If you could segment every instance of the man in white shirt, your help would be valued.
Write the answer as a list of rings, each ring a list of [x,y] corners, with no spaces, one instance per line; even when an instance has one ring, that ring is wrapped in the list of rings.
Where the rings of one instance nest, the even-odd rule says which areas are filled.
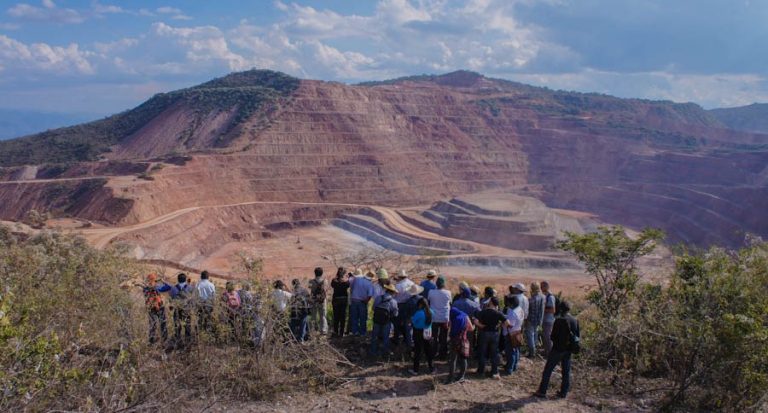
[[[434,345],[438,351],[436,356],[440,359],[447,359],[448,349],[448,326],[450,310],[450,306],[452,297],[450,292],[445,285],[445,278],[441,276],[437,278],[436,289],[429,291],[428,298],[430,308],[434,313],[432,319],[432,329],[434,340]]]
[[[202,332],[205,331],[211,334],[215,333],[212,317],[216,293],[215,285],[209,280],[209,274],[205,269],[201,274],[201,279],[196,288],[198,300],[197,306],[198,318],[198,332]]]
[[[520,283],[517,283],[509,287],[509,290],[511,294],[517,297],[519,301],[519,305],[523,311],[524,315],[524,321],[528,316],[529,307],[529,303],[528,299],[524,294],[527,290],[524,284]]]
[[[411,347],[413,346],[410,322],[411,311],[407,308],[408,302],[412,295],[407,291],[416,284],[409,279],[405,270],[401,270],[394,278],[396,281],[395,288],[397,292],[394,296],[398,306],[398,315],[394,321],[394,333],[392,341],[394,345],[398,345],[401,334],[407,346]]]
[[[273,295],[274,306],[278,313],[283,313],[287,307],[289,301],[293,294],[285,290],[285,284],[280,280],[276,280],[273,285],[274,286]]]

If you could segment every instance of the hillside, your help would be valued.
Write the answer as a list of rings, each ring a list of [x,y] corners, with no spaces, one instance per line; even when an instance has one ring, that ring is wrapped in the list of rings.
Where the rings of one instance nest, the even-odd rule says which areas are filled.
[[[751,132],[768,133],[768,104],[755,103],[747,106],[728,108],[714,109],[709,111],[712,115],[728,127],[733,129]]]
[[[194,87],[155,96],[137,108],[100,121],[0,143],[4,168],[0,168],[0,219],[18,221],[33,209],[93,227],[92,241],[100,247],[117,240],[131,244],[137,257],[169,260],[185,265],[232,271],[232,258],[239,250],[256,248],[275,257],[274,262],[301,262],[301,268],[315,266],[329,247],[351,250],[376,246],[408,255],[444,255],[443,262],[473,274],[473,268],[495,267],[493,274],[513,270],[569,268],[550,246],[563,230],[582,232],[602,223],[618,223],[637,229],[650,225],[666,230],[672,242],[738,246],[749,232],[768,237],[768,222],[753,212],[768,208],[768,135],[729,130],[700,106],[550,90],[491,78],[465,71],[354,85],[295,79],[275,72],[251,71],[229,75]],[[296,269],[281,267],[273,270],[287,273]]]

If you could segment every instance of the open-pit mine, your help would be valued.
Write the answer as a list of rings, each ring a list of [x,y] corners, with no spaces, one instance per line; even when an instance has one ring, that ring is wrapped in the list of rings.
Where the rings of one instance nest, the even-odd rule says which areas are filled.
[[[183,268],[206,269],[230,277],[240,277],[239,254],[264,257],[267,275],[309,274],[312,266],[331,266],[361,251],[387,251],[463,277],[491,278],[503,275],[584,277],[576,262],[552,246],[564,231],[585,232],[604,224],[621,224],[635,231],[649,225],[666,230],[669,243],[740,245],[746,234],[768,235],[768,168],[768,135],[731,130],[697,105],[617,98],[604,95],[554,91],[462,72],[353,85],[292,78],[276,72],[251,71],[232,74],[191,88],[157,95],[135,109],[98,121],[0,143],[0,220],[27,222],[31,210],[51,216],[46,225],[79,233],[100,249],[119,243],[138,258]]]

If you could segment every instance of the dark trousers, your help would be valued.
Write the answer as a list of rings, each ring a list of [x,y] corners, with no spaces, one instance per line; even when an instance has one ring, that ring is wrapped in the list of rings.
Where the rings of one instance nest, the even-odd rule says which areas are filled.
[[[548,356],[547,360],[538,391],[541,394],[545,394],[548,388],[551,375],[555,367],[559,364],[561,364],[562,374],[562,379],[560,392],[559,394],[564,397],[566,396],[570,388],[571,358],[571,351],[561,351],[551,350]]]
[[[347,311],[347,296],[342,298],[334,298],[332,302],[333,316],[333,331],[336,336],[343,336],[345,331],[345,327]]]
[[[182,325],[184,328],[184,336],[187,341],[191,336],[192,329],[191,322],[191,315],[189,311],[183,308],[175,307],[174,310],[174,320],[175,338],[177,341],[181,339],[181,335]]]
[[[149,343],[155,343],[157,338],[156,330],[160,330],[162,341],[166,341],[168,337],[167,324],[165,310],[165,308],[161,308],[158,310],[150,310],[148,315],[149,317]]]
[[[425,354],[428,366],[431,370],[433,367],[433,352],[431,344],[429,341],[424,340],[423,333],[423,329],[414,329],[413,332],[414,343],[413,362],[413,369],[416,373],[419,371],[421,355],[423,351]]]
[[[213,323],[213,305],[203,304],[197,307],[198,321],[198,334],[202,332],[207,332],[212,335],[215,335],[215,327]]]
[[[295,339],[300,342],[306,341],[309,339],[308,328],[308,323],[309,313],[295,317],[292,317],[290,321],[290,329]]]
[[[399,338],[402,337],[405,343],[408,347],[413,347],[412,328],[409,317],[406,314],[406,304],[398,304],[398,315],[394,321],[394,328],[393,341],[396,346],[399,342]]]
[[[491,375],[494,375],[498,373],[498,367],[500,362],[500,358],[498,353],[499,335],[498,331],[491,332],[485,331],[481,331],[479,335],[479,346],[478,353],[479,351],[478,373],[483,374],[485,370],[485,365],[488,357],[491,359]]]
[[[432,331],[434,351],[439,359],[443,359],[447,358],[448,350],[448,323],[432,322]]]

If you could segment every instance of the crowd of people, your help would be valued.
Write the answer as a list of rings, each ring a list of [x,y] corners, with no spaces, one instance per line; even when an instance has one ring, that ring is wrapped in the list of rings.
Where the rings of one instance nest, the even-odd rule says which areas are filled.
[[[436,373],[434,360],[446,360],[448,365],[447,383],[466,381],[470,361],[476,360],[478,377],[489,376],[496,379],[516,372],[522,350],[529,359],[543,354],[546,363],[536,396],[545,397],[551,374],[557,365],[561,365],[562,381],[558,397],[566,397],[570,388],[571,357],[579,351],[580,335],[578,322],[570,313],[570,305],[551,293],[548,282],[530,283],[530,290],[521,283],[512,284],[504,296],[489,286],[481,294],[477,287],[461,282],[454,293],[448,289],[445,278],[433,270],[427,271],[425,279],[417,284],[404,270],[391,277],[385,269],[349,272],[340,267],[332,280],[327,282],[322,268],[315,268],[313,277],[304,286],[299,279],[292,279],[290,290],[281,279],[273,282],[271,295],[264,297],[252,293],[249,283],[244,283],[236,291],[234,282],[228,281],[219,299],[221,322],[215,323],[216,288],[206,271],[202,272],[200,282],[193,286],[184,273],[178,274],[176,284],[160,283],[156,274],[149,275],[143,291],[149,314],[149,342],[156,343],[159,333],[164,343],[169,338],[162,293],[168,293],[172,304],[175,343],[188,343],[193,340],[192,317],[196,312],[197,332],[219,337],[218,325],[225,324],[230,339],[248,338],[257,347],[263,338],[263,301],[268,300],[271,312],[284,317],[293,338],[299,342],[307,342],[311,335],[329,335],[327,304],[329,292],[331,303],[331,337],[354,336],[371,340],[366,344],[369,356],[388,359],[394,347],[400,347],[410,355],[412,365],[407,373],[418,376],[424,361],[430,374]],[[501,354],[506,358],[502,366]]]

